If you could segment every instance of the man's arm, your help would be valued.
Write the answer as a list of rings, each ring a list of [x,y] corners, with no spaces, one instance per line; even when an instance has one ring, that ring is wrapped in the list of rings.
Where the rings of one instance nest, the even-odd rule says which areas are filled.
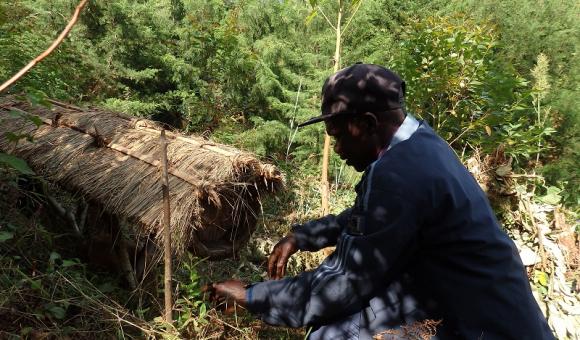
[[[319,219],[313,220],[301,225],[297,225],[292,228],[292,234],[295,238],[298,249],[308,251],[317,251],[323,248],[336,245],[338,239],[342,231],[347,224],[352,210],[352,208],[348,208],[338,215],[328,215]]]
[[[346,225],[352,209],[347,209],[337,216],[333,215],[329,215],[302,225],[298,225],[294,226],[292,232],[280,240],[274,247],[268,259],[268,274],[271,279],[278,279],[284,277],[289,257],[299,250],[308,250],[313,251],[321,249],[328,246],[335,245],[340,234]]]
[[[298,276],[281,280],[258,283],[248,288],[246,295],[248,309],[262,318],[266,323],[296,327],[324,323],[342,316],[346,316],[362,309],[377,291],[386,287],[393,277],[401,271],[416,248],[416,237],[418,230],[417,207],[399,195],[388,192],[373,190],[366,199],[364,209],[358,213],[353,211],[352,222],[359,224],[352,230],[360,230],[363,235],[352,235],[345,232],[340,236],[337,248],[333,256],[312,272],[305,272]]]

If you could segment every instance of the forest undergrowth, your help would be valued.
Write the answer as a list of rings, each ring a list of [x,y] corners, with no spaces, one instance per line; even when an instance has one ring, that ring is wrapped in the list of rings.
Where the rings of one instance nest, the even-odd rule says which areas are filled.
[[[159,271],[152,285],[131,291],[120,276],[98,266],[98,260],[78,257],[83,252],[74,247],[80,242],[62,220],[46,213],[42,195],[16,185],[18,176],[15,171],[4,172],[0,182],[2,190],[0,229],[1,274],[0,281],[0,337],[12,339],[27,337],[35,339],[56,338],[159,338],[178,339],[185,338],[208,339],[302,339],[309,330],[303,329],[295,330],[271,327],[256,320],[240,308],[211,305],[204,294],[203,285],[233,277],[248,282],[265,281],[267,257],[272,247],[289,229],[290,224],[301,222],[316,216],[319,206],[317,187],[303,178],[296,179],[290,194],[265,202],[257,230],[249,245],[234,259],[215,261],[187,256],[175,263],[174,293],[176,297],[173,326],[167,324],[161,319],[162,281]],[[561,206],[559,191],[553,188],[544,188],[541,176],[514,173],[501,150],[493,156],[475,156],[466,160],[466,165],[489,196],[505,229],[516,243],[528,272],[534,294],[554,331],[562,339],[578,339],[578,308],[580,301],[580,253],[578,249],[577,215]],[[316,253],[300,252],[289,261],[289,276],[313,268],[333,249],[328,249]],[[334,187],[332,207],[336,212],[348,206],[354,198],[352,192],[338,186]],[[75,199],[57,187],[50,186],[51,192],[64,202]]]

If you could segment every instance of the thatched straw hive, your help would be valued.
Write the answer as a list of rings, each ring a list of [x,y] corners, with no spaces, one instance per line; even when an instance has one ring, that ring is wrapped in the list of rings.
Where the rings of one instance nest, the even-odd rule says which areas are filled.
[[[84,109],[52,100],[50,108],[32,105],[14,96],[0,98],[0,150],[24,158],[37,173],[100,204],[109,212],[135,222],[139,233],[161,238],[162,208],[160,149],[160,126],[154,122],[96,109]],[[256,217],[260,207],[260,199],[263,194],[277,191],[283,184],[283,178],[274,166],[262,163],[252,155],[224,145],[217,144],[201,138],[168,132],[168,147],[172,240],[174,252],[179,253],[188,248],[201,256],[229,256],[248,240],[256,225]],[[31,134],[32,141],[20,140],[17,144],[5,137],[6,132]],[[38,116],[42,122],[39,127],[26,117],[28,113]]]

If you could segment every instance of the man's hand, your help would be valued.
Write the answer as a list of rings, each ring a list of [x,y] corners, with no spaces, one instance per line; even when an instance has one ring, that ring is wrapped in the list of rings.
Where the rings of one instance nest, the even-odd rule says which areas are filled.
[[[290,256],[298,251],[296,240],[293,234],[290,234],[280,240],[274,247],[268,261],[268,274],[271,279],[279,279],[285,276],[286,269],[287,263]]]
[[[214,283],[207,289],[210,293],[210,301],[211,301],[219,305],[225,305],[224,309],[226,310],[236,302],[238,304],[245,307],[246,303],[246,291],[245,284],[238,280],[229,280],[221,282]]]

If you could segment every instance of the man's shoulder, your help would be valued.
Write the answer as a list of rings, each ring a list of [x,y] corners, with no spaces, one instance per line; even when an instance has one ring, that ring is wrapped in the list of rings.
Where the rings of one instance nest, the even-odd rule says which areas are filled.
[[[428,176],[434,173],[433,169],[439,167],[438,160],[452,152],[447,144],[442,140],[429,128],[424,128],[421,125],[418,130],[408,139],[399,143],[390,149],[368,168],[366,172],[368,176],[376,177],[384,179],[394,180],[397,182],[404,182],[407,180],[414,180]]]
[[[431,189],[447,186],[449,182],[464,180],[468,172],[449,145],[441,138],[427,125],[422,124],[409,139],[396,145],[368,168],[365,173],[366,181],[370,181],[372,185],[365,187],[374,189],[394,191],[402,195],[422,195]]]
[[[399,159],[395,162],[385,156],[372,164],[366,171],[364,176],[359,185],[358,190],[363,192],[372,191],[376,191],[400,195],[410,196],[421,189],[420,187],[429,181],[429,174],[422,169],[414,165],[408,158],[403,159]]]

